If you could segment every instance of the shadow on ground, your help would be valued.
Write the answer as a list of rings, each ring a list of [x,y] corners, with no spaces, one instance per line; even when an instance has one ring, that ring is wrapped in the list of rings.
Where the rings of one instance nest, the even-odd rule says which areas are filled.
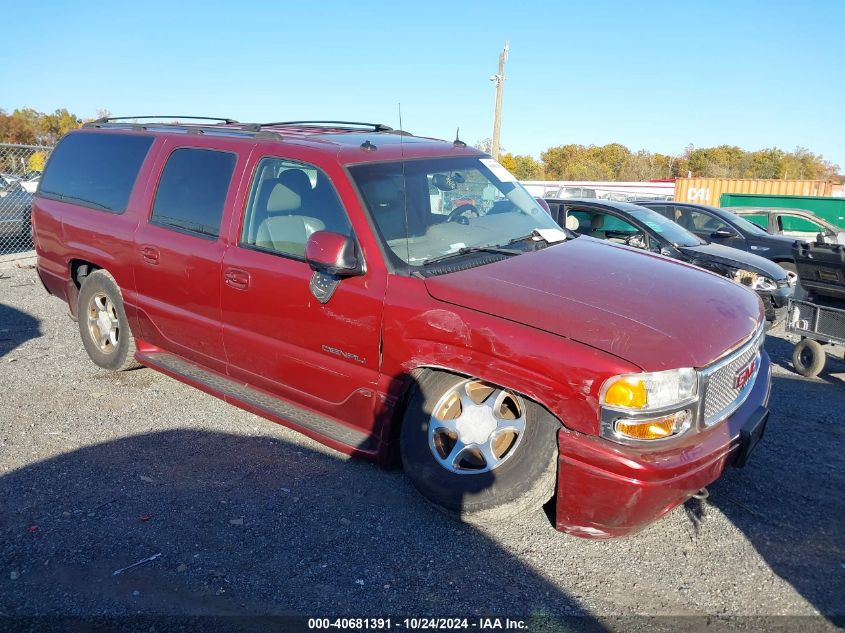
[[[376,489],[349,488],[351,469],[374,469],[372,465],[313,452],[272,439],[188,430],[174,430],[122,439],[74,451],[12,472],[0,480],[0,549],[5,572],[0,581],[0,613],[8,615],[55,614],[284,615],[447,615],[495,614],[538,619],[551,624],[564,616],[586,616],[580,605],[473,528],[451,521],[429,508],[413,493],[400,472],[383,472]],[[418,523],[403,522],[399,506],[419,503]],[[603,630],[596,622],[584,617],[577,628]],[[156,556],[132,569],[131,564]]]
[[[773,571],[787,582],[821,613],[841,624],[845,623],[845,507],[842,500],[845,487],[845,427],[842,423],[845,410],[845,391],[839,378],[822,375],[819,380],[779,374],[773,377],[770,408],[773,412],[765,436],[743,470],[729,469],[722,478],[709,487],[710,495],[706,502],[691,500],[685,507],[693,520],[710,505],[716,506],[746,536]],[[766,346],[774,361],[785,367],[793,346],[783,338],[767,338]]]
[[[41,336],[40,320],[31,315],[7,304],[0,303],[0,359],[4,356],[27,341]],[[9,283],[11,279],[4,279],[4,273],[0,269],[0,284]]]

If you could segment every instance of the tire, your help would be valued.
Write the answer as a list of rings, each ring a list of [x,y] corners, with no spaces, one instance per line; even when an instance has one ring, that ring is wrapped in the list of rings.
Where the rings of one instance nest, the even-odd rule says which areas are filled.
[[[558,457],[557,440],[558,422],[540,406],[513,393],[485,383],[443,372],[427,372],[420,377],[406,410],[400,434],[400,454],[405,471],[418,491],[437,508],[455,518],[481,523],[501,521],[539,508],[554,495]],[[453,395],[458,393],[475,398],[474,414],[465,414],[463,405],[454,405],[451,409],[460,411],[455,419],[444,422],[435,418],[434,412],[448,410]],[[462,420],[461,429],[467,448],[459,453],[458,466],[446,467],[455,449],[449,441],[463,436],[441,426]],[[479,440],[496,420],[500,420],[483,445],[493,452],[491,460],[501,460],[491,466],[471,440]],[[484,415],[498,408],[510,419],[494,416],[492,424]],[[503,428],[521,424],[521,433]]]
[[[821,345],[817,341],[805,338],[795,345],[792,360],[794,368],[800,375],[811,378],[816,376],[823,370],[826,360],[826,354]]]
[[[77,306],[78,325],[83,344],[90,358],[98,366],[109,371],[122,371],[142,366],[134,359],[136,347],[125,313],[120,289],[111,274],[104,270],[96,270],[85,277],[80,290]]]

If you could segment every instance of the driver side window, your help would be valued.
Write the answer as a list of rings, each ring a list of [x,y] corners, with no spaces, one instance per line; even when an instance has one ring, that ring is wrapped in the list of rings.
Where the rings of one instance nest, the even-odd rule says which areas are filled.
[[[341,203],[331,183],[322,171],[312,166],[279,158],[266,157],[262,159],[257,166],[246,209],[240,244],[245,246],[289,256],[304,257],[306,243],[311,234],[320,230],[333,231],[347,236],[351,235],[351,227]]]
[[[691,224],[690,230],[695,233],[700,234],[710,234],[716,231],[723,230],[732,230],[728,224],[717,218],[705,213],[693,210],[688,211]]]

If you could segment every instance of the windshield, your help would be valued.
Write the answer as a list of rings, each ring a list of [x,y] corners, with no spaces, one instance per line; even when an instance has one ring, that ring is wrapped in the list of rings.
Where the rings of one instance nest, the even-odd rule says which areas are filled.
[[[676,246],[696,246],[706,243],[679,225],[660,214],[650,209],[633,205],[626,209],[627,213],[647,226],[667,241]]]
[[[393,254],[403,262],[416,267],[449,254],[476,247],[503,247],[513,240],[528,236],[536,229],[561,230],[552,218],[508,171],[491,158],[461,157],[379,163],[353,166],[350,170],[381,236]]]

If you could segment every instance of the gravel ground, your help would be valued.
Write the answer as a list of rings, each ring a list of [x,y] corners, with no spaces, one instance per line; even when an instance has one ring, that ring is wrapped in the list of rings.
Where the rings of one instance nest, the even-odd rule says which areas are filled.
[[[845,368],[840,347],[820,379],[802,379],[790,369],[792,342],[784,332],[774,331],[765,343],[776,365],[769,428],[746,469],[729,471],[711,489],[708,501],[691,501],[633,538],[591,542],[556,532],[542,512],[489,530],[453,522],[423,503],[401,471],[386,472],[366,462],[350,459],[301,436],[146,368],[116,375],[99,370],[88,360],[65,306],[44,293],[32,269],[0,269],[0,383],[5,395],[0,403],[0,615],[264,615],[268,614],[410,616],[494,614],[550,622],[568,614],[599,618],[645,614],[664,616],[826,616],[822,618],[776,620],[786,628],[832,627],[831,618],[845,616],[845,471],[843,417],[845,406]],[[155,555],[153,560],[116,574],[118,570]]]

